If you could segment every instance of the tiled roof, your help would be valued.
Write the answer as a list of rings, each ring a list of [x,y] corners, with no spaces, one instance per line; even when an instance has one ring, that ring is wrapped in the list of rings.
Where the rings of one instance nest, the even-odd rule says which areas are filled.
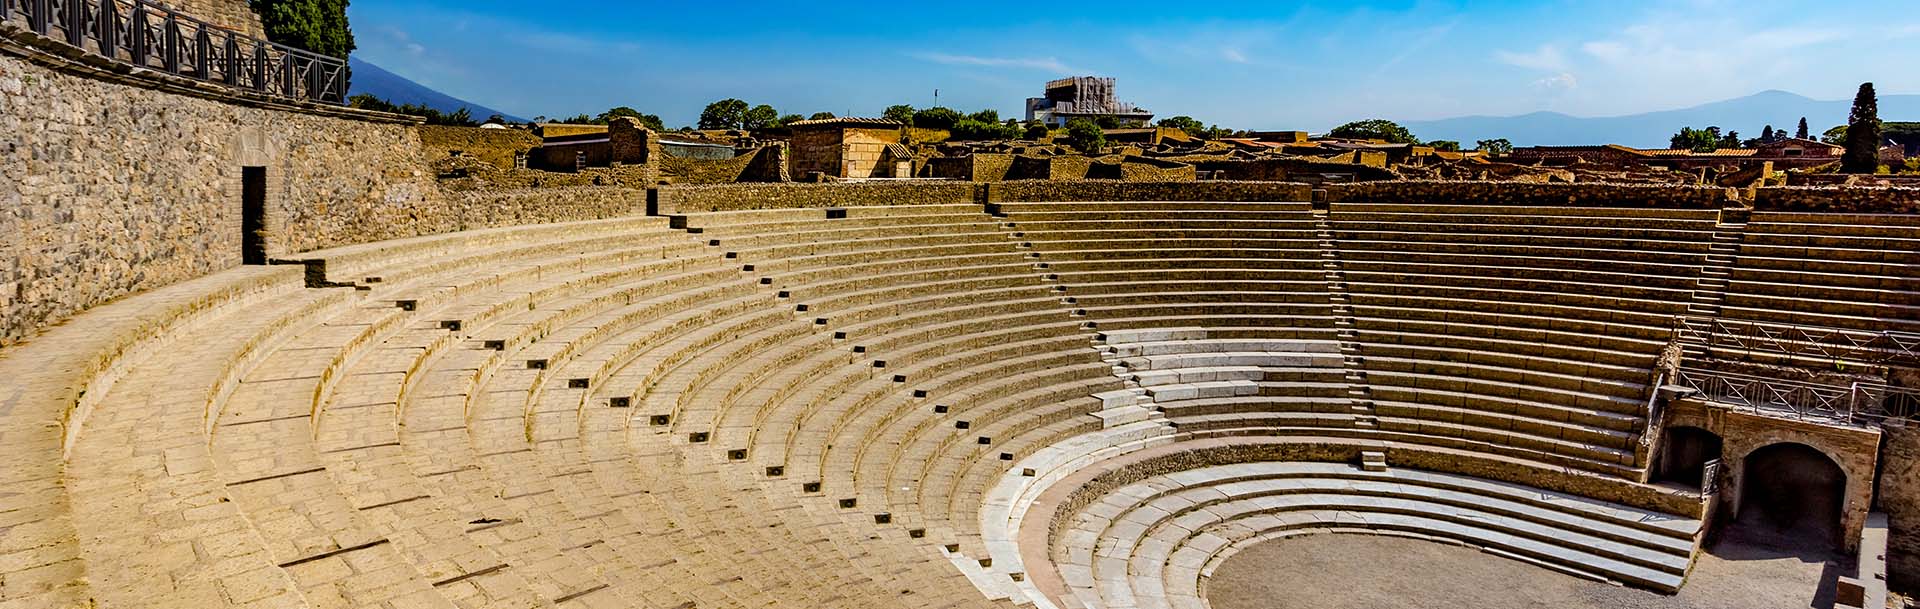
[[[892,119],[878,118],[836,117],[837,118],[803,120],[787,123],[787,127],[822,127],[831,126],[854,127],[898,127],[904,125],[900,122]]]

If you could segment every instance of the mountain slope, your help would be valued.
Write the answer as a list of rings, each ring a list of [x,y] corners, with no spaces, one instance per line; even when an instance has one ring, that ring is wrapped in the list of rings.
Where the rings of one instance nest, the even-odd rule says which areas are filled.
[[[1610,117],[1578,117],[1552,112],[1539,112],[1509,117],[1473,116],[1424,121],[1401,122],[1423,140],[1457,140],[1470,148],[1477,139],[1507,138],[1517,146],[1615,144],[1653,148],[1665,147],[1670,137],[1682,127],[1720,126],[1723,131],[1738,131],[1744,139],[1758,137],[1765,125],[1792,131],[1801,117],[1807,117],[1814,138],[1832,126],[1845,124],[1852,100],[1815,100],[1785,91],[1771,90],[1749,96],[1680,109]],[[1920,95],[1880,95],[1879,110],[1883,121],[1920,120]]]
[[[524,120],[484,106],[449,96],[350,55],[349,62],[352,73],[349,95],[370,94],[398,105],[412,104],[423,105],[444,112],[453,112],[465,107],[476,121],[482,121],[494,114],[500,114],[509,121],[520,122]]]

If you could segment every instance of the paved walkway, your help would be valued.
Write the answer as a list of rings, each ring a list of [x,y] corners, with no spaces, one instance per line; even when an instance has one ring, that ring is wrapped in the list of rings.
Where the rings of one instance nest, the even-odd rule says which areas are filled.
[[[1749,540],[1755,537],[1730,529],[1722,540],[1700,558],[1685,589],[1672,596],[1584,580],[1467,548],[1411,539],[1357,535],[1320,535],[1267,542],[1230,557],[1216,572],[1205,593],[1215,609],[1527,609],[1550,607],[1558,609],[1681,609],[1830,608],[1834,571],[1822,560],[1800,558],[1785,550]]]

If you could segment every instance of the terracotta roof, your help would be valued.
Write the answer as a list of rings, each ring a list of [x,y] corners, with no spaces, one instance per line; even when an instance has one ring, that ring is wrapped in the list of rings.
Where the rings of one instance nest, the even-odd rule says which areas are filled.
[[[904,124],[893,119],[878,118],[837,117],[836,118],[803,120],[787,123],[787,127],[830,127],[834,126],[843,127],[900,127]]]
[[[1753,156],[1757,151],[1753,149],[1721,149],[1709,152],[1702,152],[1686,149],[1657,149],[1640,151],[1653,156],[1670,157],[1732,157]]]

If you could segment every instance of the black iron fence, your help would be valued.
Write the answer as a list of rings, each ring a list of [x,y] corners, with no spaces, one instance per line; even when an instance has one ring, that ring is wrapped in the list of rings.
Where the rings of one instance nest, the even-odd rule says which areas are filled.
[[[1763,322],[1681,316],[1676,319],[1673,337],[1678,342],[1713,348],[1803,356],[1825,359],[1887,364],[1920,365],[1920,334],[1886,331],[1878,332]]]
[[[1889,419],[1915,420],[1920,417],[1920,390],[1875,383],[1855,382],[1848,385],[1832,385],[1763,377],[1721,371],[1681,368],[1674,373],[1671,382],[1696,391],[1698,397],[1758,414],[1849,425],[1870,425]]]
[[[283,98],[344,105],[348,86],[346,61],[260,40],[192,17],[169,8],[141,0],[0,0],[0,22],[18,25],[47,38],[125,64]]]

